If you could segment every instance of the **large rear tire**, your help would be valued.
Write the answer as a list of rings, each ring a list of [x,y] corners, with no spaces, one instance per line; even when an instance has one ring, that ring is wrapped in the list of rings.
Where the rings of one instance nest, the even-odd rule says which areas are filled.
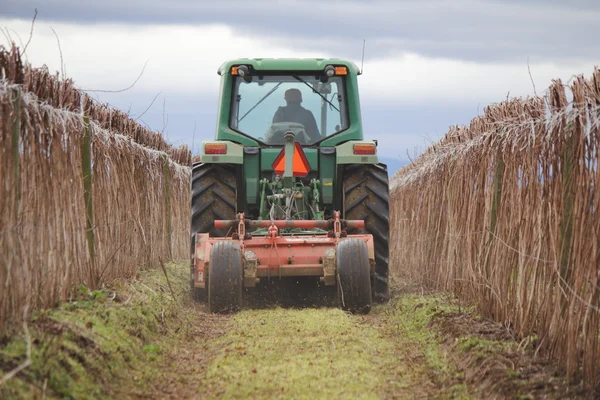
[[[389,182],[386,164],[356,164],[343,166],[343,218],[348,219],[365,220],[365,229],[348,229],[348,234],[356,234],[367,233],[373,235],[376,265],[372,291],[373,295],[373,300],[379,303],[384,303],[390,300],[389,283]]]
[[[214,219],[235,219],[237,212],[236,167],[228,164],[204,164],[200,163],[193,166],[191,184],[191,246],[190,283],[192,298],[197,301],[206,300],[206,289],[194,288],[193,263],[196,233],[208,233],[213,237],[225,237],[228,232],[224,230],[214,228]]]
[[[372,303],[370,269],[367,246],[364,241],[356,238],[349,238],[339,242],[336,251],[336,265],[338,289],[338,299],[341,303],[342,309],[354,313],[366,314],[370,311]]]
[[[216,242],[212,247],[208,269],[208,307],[210,312],[215,313],[223,313],[234,312],[240,309],[242,305],[243,273],[242,254],[241,249],[238,243],[230,241]]]

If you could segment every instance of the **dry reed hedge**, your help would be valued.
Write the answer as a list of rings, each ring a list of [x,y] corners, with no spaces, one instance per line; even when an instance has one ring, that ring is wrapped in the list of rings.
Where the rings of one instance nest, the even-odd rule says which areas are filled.
[[[555,80],[544,97],[512,100],[488,107],[483,115],[472,120],[469,127],[452,127],[442,140],[428,148],[414,163],[401,169],[392,179],[392,263],[401,275],[419,280],[424,284],[453,291],[461,298],[476,304],[485,315],[510,326],[522,337],[536,333],[540,350],[558,360],[572,379],[583,378],[588,386],[599,387],[600,259],[600,173],[598,169],[600,137],[600,72],[597,68],[589,81],[579,75],[569,87],[574,101],[568,101],[565,87],[560,80]]]
[[[82,283],[94,288],[113,279],[134,277],[138,268],[157,264],[160,259],[188,259],[189,253],[190,155],[164,148],[164,139],[147,142],[154,137],[122,120],[123,114],[90,106],[72,111],[78,101],[87,101],[84,95],[76,93],[69,82],[61,82],[43,72],[21,67],[14,48],[12,53],[0,52],[0,111],[0,333],[21,319],[25,309],[33,310],[51,306],[68,295],[74,285]],[[30,84],[14,84],[7,76],[18,80],[20,76],[29,76]],[[96,110],[97,121],[85,111]],[[111,121],[101,119],[112,112]],[[43,79],[47,79],[44,84],[31,83]],[[170,158],[178,156],[183,165]]]
[[[58,73],[52,76],[46,68],[32,68],[29,64],[23,65],[17,48],[13,46],[10,52],[0,46],[0,80],[10,83],[22,85],[25,92],[29,92],[36,95],[39,100],[57,108],[85,114],[91,119],[96,121],[101,128],[110,131],[118,132],[123,135],[131,137],[134,141],[144,146],[167,153],[172,160],[182,165],[191,165],[191,152],[185,144],[175,148],[167,143],[161,133],[153,131],[143,126],[122,111],[112,108],[105,104],[100,104],[91,97],[74,86],[73,80],[69,79],[60,80]]]

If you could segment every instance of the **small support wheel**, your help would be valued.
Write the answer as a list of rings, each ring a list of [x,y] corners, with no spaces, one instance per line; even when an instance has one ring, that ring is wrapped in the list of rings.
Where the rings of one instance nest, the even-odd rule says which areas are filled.
[[[338,243],[336,253],[336,261],[338,296],[338,300],[341,304],[342,309],[353,313],[366,314],[370,312],[372,301],[370,270],[367,245],[364,241],[354,238],[348,238]]]
[[[226,313],[238,311],[242,306],[243,274],[242,254],[241,249],[238,243],[231,241],[218,242],[212,246],[208,268],[208,303],[209,311],[213,313]]]

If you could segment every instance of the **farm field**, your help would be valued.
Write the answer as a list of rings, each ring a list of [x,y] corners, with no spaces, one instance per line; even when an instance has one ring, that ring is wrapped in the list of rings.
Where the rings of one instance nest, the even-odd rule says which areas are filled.
[[[289,131],[280,153],[268,147],[243,145],[229,140],[214,141],[211,155],[194,156],[185,143],[175,147],[160,133],[78,89],[73,82],[23,62],[17,46],[0,51],[0,398],[464,398],[573,399],[598,397],[600,381],[597,359],[600,354],[600,214],[600,70],[573,77],[566,83],[556,78],[542,94],[490,104],[466,126],[451,126],[445,136],[392,176],[379,161],[377,143],[356,137],[319,148],[318,142],[302,146]],[[342,306],[323,300],[322,293],[307,293],[307,280],[323,278],[325,299],[337,289]],[[299,147],[305,173],[296,186],[293,157]],[[190,289],[190,274],[193,286],[212,288],[212,304]],[[251,70],[237,64],[227,70],[239,80]],[[274,165],[288,154],[283,182]],[[255,169],[256,175],[244,176],[246,153]],[[323,160],[330,160],[330,177],[321,177]],[[357,68],[345,66],[341,70],[357,78]]]
[[[168,264],[166,268],[172,292],[162,270],[141,271],[134,281],[117,283],[103,290],[91,291],[82,286],[72,298],[55,309],[36,313],[29,327],[32,361],[30,366],[1,386],[0,398],[18,398],[297,398],[584,398],[589,394],[555,376],[554,364],[533,356],[535,348],[531,341],[515,342],[503,327],[481,318],[446,294],[426,292],[422,288],[393,285],[394,298],[389,304],[376,306],[369,315],[352,315],[327,306],[290,308],[276,305],[249,307],[234,315],[206,314],[204,305],[190,301],[186,264]],[[15,367],[26,358],[27,338],[18,334],[0,347],[0,364],[5,371]]]

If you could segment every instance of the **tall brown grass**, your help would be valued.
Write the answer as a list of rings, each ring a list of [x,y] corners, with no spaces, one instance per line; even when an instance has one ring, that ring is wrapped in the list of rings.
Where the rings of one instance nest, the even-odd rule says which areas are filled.
[[[598,362],[599,351],[600,211],[600,172],[598,168],[600,137],[600,72],[596,69],[589,81],[580,76],[569,85],[573,100],[568,102],[565,87],[560,80],[555,80],[544,96],[506,101],[488,107],[483,115],[472,120],[470,126],[452,127],[442,140],[429,148],[410,165],[400,170],[392,179],[392,264],[402,276],[418,280],[427,285],[454,291],[459,297],[477,305],[483,314],[509,326],[521,337],[536,334],[539,350],[559,361],[571,379],[583,378],[587,385],[596,387],[600,385]]]
[[[88,96],[74,88],[71,81],[62,81],[43,70],[21,65],[17,48],[0,51],[0,332],[20,320],[26,305],[32,310],[53,306],[57,301],[66,297],[74,286],[81,283],[94,289],[116,278],[132,278],[139,268],[157,265],[159,259],[187,259],[189,255],[190,152],[185,145],[176,149],[167,144],[159,133],[147,130],[121,112],[96,103]]]

